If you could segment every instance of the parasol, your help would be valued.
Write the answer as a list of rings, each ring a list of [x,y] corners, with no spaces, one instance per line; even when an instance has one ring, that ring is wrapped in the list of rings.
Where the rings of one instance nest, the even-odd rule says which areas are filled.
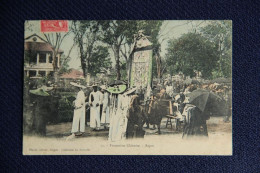
[[[74,82],[70,82],[70,84],[76,87],[82,88],[85,89],[86,87],[82,85],[78,84]]]
[[[111,82],[110,81],[109,86],[120,85],[124,85],[128,84],[124,81],[120,80],[115,80]]]
[[[202,112],[206,113],[210,113],[216,115],[224,115],[225,113],[224,114],[225,103],[223,99],[217,95],[213,93],[206,90],[200,89],[198,89],[186,95],[189,97],[189,102],[199,108]]]
[[[31,90],[29,91],[30,93],[35,95],[42,96],[49,96],[49,94],[41,88],[37,88],[39,89]]]
[[[126,95],[131,94],[135,92],[137,88],[135,87],[136,88],[132,88],[125,92],[124,94]]]
[[[109,93],[116,94],[120,94],[124,92],[127,88],[127,86],[125,85],[113,85],[115,86],[111,86],[107,88],[107,90]]]

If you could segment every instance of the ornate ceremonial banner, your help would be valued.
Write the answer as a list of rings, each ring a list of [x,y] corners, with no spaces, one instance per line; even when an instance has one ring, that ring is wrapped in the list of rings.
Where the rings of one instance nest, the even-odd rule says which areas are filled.
[[[133,54],[130,66],[130,77],[129,75],[130,81],[130,87],[135,87],[145,89],[143,88],[147,88],[147,86],[151,86],[152,78],[152,44],[143,33],[143,30],[140,30],[137,36],[136,36],[133,48]]]
[[[142,50],[135,52],[133,57],[131,73],[131,87],[134,86],[144,88],[151,84],[152,74],[152,50]]]

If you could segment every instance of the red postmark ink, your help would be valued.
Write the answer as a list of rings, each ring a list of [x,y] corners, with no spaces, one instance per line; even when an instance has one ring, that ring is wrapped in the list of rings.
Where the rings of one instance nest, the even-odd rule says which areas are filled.
[[[68,32],[68,21],[66,20],[41,20],[41,32]]]

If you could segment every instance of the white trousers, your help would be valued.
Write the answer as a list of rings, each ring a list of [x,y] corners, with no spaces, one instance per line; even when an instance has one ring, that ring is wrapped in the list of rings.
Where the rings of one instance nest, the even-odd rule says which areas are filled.
[[[110,122],[109,115],[110,117],[109,108],[107,105],[105,108],[103,107],[102,115],[101,119],[101,123],[106,124],[108,124]]]
[[[90,109],[90,127],[93,128],[100,128],[100,106],[92,106]]]
[[[73,120],[71,133],[75,133],[79,131],[83,133],[84,131],[85,133],[85,114],[84,105],[83,108],[77,109],[74,110],[74,113]]]

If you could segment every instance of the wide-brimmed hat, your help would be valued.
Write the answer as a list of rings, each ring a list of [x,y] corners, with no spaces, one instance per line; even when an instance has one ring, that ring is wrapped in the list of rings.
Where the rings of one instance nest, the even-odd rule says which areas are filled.
[[[52,87],[48,87],[45,85],[41,86],[43,87],[39,87],[45,91],[50,91],[54,88]]]
[[[127,83],[125,81],[121,80],[115,80],[111,82],[108,84],[108,85],[112,87],[116,85],[127,85]]]
[[[124,93],[126,95],[131,94],[135,92],[137,88],[135,87],[131,89],[130,89]]]
[[[37,88],[39,89],[31,90],[29,91],[30,93],[35,95],[42,96],[49,96],[49,93],[48,93],[41,88]]]
[[[127,86],[125,85],[117,85],[112,87],[110,87],[112,86],[108,87],[107,91],[110,93],[115,94],[120,94],[124,92],[127,88]]]
[[[70,84],[76,87],[82,88],[85,89],[86,87],[82,85],[78,84],[74,82],[70,82]]]

